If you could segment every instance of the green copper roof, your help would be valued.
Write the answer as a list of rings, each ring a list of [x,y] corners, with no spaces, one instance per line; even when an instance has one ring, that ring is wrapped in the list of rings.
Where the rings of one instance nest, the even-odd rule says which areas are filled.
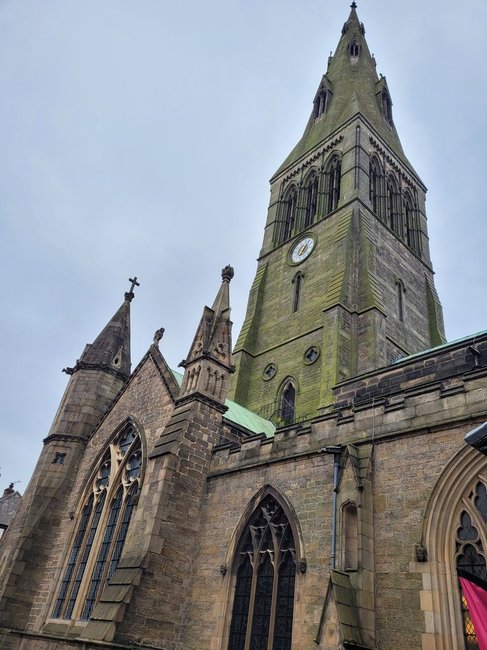
[[[328,99],[325,112],[317,118],[312,114],[301,139],[288,157],[278,170],[276,175],[283,171],[328,138],[350,119],[359,113],[363,116],[404,163],[414,172],[412,167],[405,157],[397,132],[393,124],[389,125],[384,118],[381,107],[381,95],[383,91],[388,92],[385,77],[379,77],[376,70],[375,61],[371,55],[365,37],[365,29],[359,21],[354,6],[343,28],[341,37],[334,55],[329,60],[328,70],[323,77],[318,90],[326,88],[328,92]],[[358,56],[352,55],[351,46],[353,42],[358,49]]]
[[[268,437],[272,437],[274,435],[276,428],[273,423],[263,418],[237,403],[227,399],[224,404],[228,409],[225,415],[226,419],[256,434],[263,433]],[[183,378],[182,374],[176,371],[171,370],[179,386],[181,386]]]

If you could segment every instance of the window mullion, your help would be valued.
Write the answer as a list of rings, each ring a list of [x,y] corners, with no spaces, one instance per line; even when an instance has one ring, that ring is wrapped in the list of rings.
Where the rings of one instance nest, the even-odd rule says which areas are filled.
[[[274,550],[274,567],[273,586],[272,593],[271,612],[269,624],[268,650],[273,650],[275,625],[277,604],[277,599],[279,576],[280,552],[278,547],[277,540],[273,534]]]
[[[258,549],[257,548],[254,552],[253,573],[252,577],[252,581],[250,597],[248,614],[247,619],[247,627],[245,643],[244,650],[250,650],[250,645],[252,632],[252,628],[255,600],[257,585],[258,571],[261,559]]]

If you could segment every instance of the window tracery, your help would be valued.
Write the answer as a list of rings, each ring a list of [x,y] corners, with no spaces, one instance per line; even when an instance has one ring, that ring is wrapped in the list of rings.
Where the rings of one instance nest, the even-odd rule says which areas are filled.
[[[242,535],[235,562],[236,581],[229,640],[228,650],[291,650],[296,564],[295,543],[290,523],[282,507],[272,495],[266,495],[251,517]]]
[[[52,615],[53,618],[86,620],[90,618],[92,611],[99,598],[104,585],[109,581],[116,569],[122,553],[132,515],[137,502],[140,486],[142,463],[142,454],[140,437],[132,426],[128,426],[109,446],[102,457],[81,508],[78,525],[60,586]]]

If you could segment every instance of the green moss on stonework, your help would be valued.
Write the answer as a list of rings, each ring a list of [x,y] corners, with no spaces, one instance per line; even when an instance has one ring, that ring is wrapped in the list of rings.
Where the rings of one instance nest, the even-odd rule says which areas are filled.
[[[247,349],[252,348],[255,341],[256,333],[262,304],[263,290],[267,269],[267,263],[258,268],[258,269],[250,291],[246,317],[239,335],[234,351],[236,353],[243,349]]]

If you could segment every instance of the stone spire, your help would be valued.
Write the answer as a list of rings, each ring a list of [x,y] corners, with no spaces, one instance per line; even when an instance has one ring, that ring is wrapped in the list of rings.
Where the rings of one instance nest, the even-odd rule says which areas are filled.
[[[211,308],[205,307],[191,347],[186,360],[182,361],[181,365],[185,371],[180,397],[184,397],[193,393],[197,393],[224,404],[228,387],[228,377],[233,371],[231,351],[232,350],[231,335],[232,324],[230,317],[229,284],[234,274],[233,267],[227,266],[222,270],[222,283]]]
[[[414,171],[404,154],[399,138],[392,119],[392,103],[385,78],[377,74],[375,60],[369,50],[365,37],[365,29],[358,17],[354,1],[349,16],[343,27],[341,36],[334,55],[329,57],[327,70],[321,81],[317,91],[311,116],[301,139],[277,172],[276,176],[335,133],[353,117],[360,114],[408,167]],[[325,96],[326,107],[322,111],[318,105],[321,95]]]
[[[103,370],[116,375],[125,380],[129,377],[131,369],[130,344],[130,303],[134,297],[133,288],[134,284],[132,280],[132,289],[125,293],[125,299],[120,307],[100,333],[92,344],[87,344],[80,358],[74,368],[64,369],[69,375],[81,369],[92,369]]]

